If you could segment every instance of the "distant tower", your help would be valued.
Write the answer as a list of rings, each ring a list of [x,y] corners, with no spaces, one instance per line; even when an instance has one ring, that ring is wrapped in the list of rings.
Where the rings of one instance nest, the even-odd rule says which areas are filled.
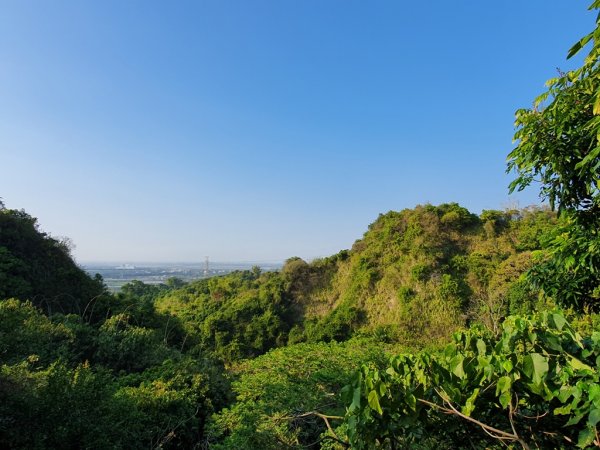
[[[204,272],[203,272],[205,277],[207,277],[209,273],[209,256],[205,256],[205,259]]]

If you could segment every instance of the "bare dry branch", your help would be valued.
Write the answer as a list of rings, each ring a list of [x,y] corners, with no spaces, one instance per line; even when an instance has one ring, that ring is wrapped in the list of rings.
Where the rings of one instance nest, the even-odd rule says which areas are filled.
[[[342,445],[346,448],[350,447],[349,443],[339,438],[331,426],[329,420],[342,420],[345,418],[341,416],[335,416],[323,414],[316,411],[311,411],[300,414],[291,416],[285,416],[280,418],[280,420],[291,420],[304,418],[311,417],[317,417],[322,419],[325,423],[330,434],[331,434],[330,439],[334,440]]]
[[[436,391],[440,397],[448,407],[443,406],[423,399],[416,399],[420,402],[434,408],[442,411],[446,413],[455,415],[461,418],[477,425],[483,429],[487,434],[494,438],[502,441],[507,440],[518,441],[525,450],[529,450],[528,445],[515,433],[509,433],[486,424],[478,420],[464,414],[457,410],[448,399],[447,396],[441,394],[440,392]]]

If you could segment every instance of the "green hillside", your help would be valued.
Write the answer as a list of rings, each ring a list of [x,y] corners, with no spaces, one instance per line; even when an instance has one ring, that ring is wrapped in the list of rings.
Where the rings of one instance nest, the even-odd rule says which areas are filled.
[[[344,340],[357,331],[374,333],[406,344],[419,346],[446,341],[453,331],[474,321],[494,327],[501,318],[535,298],[523,289],[518,277],[531,265],[531,252],[541,248],[540,240],[544,233],[556,223],[555,216],[548,211],[535,209],[519,211],[484,211],[480,218],[454,203],[437,206],[427,205],[408,210],[380,215],[360,240],[356,241],[350,251],[342,253],[335,258],[335,269],[328,267],[333,263],[328,260],[314,262],[309,267],[319,284],[303,283],[304,290],[297,289],[296,301],[302,305],[306,320],[304,331],[306,340]]]
[[[71,260],[68,241],[52,238],[38,229],[37,220],[21,210],[8,210],[0,203],[0,298],[7,298],[11,297],[28,299],[48,313],[57,312],[83,314],[90,300],[104,294],[104,288],[100,280],[93,280]]]
[[[280,273],[248,272],[197,282],[162,297],[157,303],[158,310],[172,314],[185,323],[190,334],[206,349],[227,360],[256,356],[270,348],[298,342],[343,341],[355,335],[367,335],[413,347],[439,344],[447,341],[453,332],[472,323],[482,323],[497,331],[501,319],[511,313],[530,310],[538,297],[528,290],[520,277],[531,265],[533,252],[541,248],[541,238],[557,223],[555,214],[541,208],[516,211],[484,211],[480,218],[455,203],[437,206],[427,205],[408,210],[381,215],[352,247],[333,256],[308,263],[298,258],[289,258]]]

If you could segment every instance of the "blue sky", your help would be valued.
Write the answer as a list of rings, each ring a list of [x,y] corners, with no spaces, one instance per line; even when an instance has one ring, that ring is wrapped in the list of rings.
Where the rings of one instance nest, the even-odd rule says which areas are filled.
[[[39,219],[41,228],[53,235],[71,237],[78,261],[202,261],[207,254],[214,260],[274,261],[296,255],[307,259],[329,255],[353,245],[379,213],[430,203],[457,202],[477,213],[484,209],[500,209],[517,201],[522,206],[538,202],[535,190],[508,197],[505,159],[512,146],[514,110],[531,105],[533,97],[543,91],[545,80],[578,63],[564,61],[568,47],[593,27],[595,17],[582,0],[427,1],[284,0],[260,1],[4,1],[0,18],[0,195],[9,208],[22,208]]]

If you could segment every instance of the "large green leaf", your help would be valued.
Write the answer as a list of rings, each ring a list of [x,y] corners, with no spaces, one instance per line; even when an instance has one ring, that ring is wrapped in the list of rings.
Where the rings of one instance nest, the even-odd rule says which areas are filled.
[[[597,424],[600,420],[600,409],[596,408],[592,409],[588,417],[588,426],[592,427],[596,427]]]
[[[558,313],[554,313],[551,315],[551,319],[553,324],[556,329],[561,330],[563,329],[567,322],[563,315]]]
[[[590,428],[586,428],[579,433],[577,446],[581,448],[585,448],[589,446],[592,444],[595,438],[595,430]]]
[[[535,385],[540,385],[543,379],[547,373],[549,369],[548,361],[546,357],[538,353],[533,353],[526,355],[523,361],[523,370],[526,376],[532,380]]]
[[[379,399],[378,393],[374,390],[373,390],[369,392],[368,397],[368,403],[371,408],[372,409],[376,411],[381,415],[383,414],[383,411],[380,404]]]
[[[461,355],[456,355],[450,362],[450,371],[456,376],[461,379],[465,377],[464,366],[463,368],[464,357]]]
[[[570,355],[569,360],[569,361],[574,370],[584,370],[593,371],[593,369],[588,365],[584,363],[578,359]]]

